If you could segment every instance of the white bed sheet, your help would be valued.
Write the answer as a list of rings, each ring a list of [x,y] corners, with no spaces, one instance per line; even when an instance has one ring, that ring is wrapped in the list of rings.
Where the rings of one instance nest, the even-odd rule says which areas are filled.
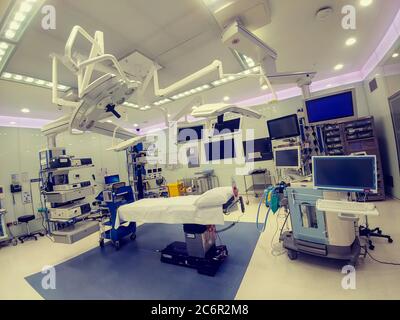
[[[182,196],[180,197],[144,199],[122,206],[118,209],[115,226],[116,229],[124,222],[132,221],[136,222],[151,223],[180,224],[202,224],[206,225],[211,224],[220,225],[224,225],[224,216],[222,206],[220,204],[204,208],[198,208],[195,203],[200,196]]]

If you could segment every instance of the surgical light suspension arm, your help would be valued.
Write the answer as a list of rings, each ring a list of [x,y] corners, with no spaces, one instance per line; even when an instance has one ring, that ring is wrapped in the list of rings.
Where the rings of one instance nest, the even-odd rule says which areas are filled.
[[[80,104],[80,102],[76,102],[63,99],[58,97],[58,60],[60,59],[57,55],[53,54],[52,57],[52,85],[53,83],[52,90],[52,102],[57,105],[62,106],[67,106],[77,108]]]
[[[156,96],[166,96],[180,89],[201,78],[217,70],[219,75],[219,79],[236,74],[224,74],[223,69],[222,62],[218,60],[214,60],[211,64],[192,74],[184,78],[165,88],[160,89],[159,84],[158,72],[157,68],[154,68],[154,88]]]

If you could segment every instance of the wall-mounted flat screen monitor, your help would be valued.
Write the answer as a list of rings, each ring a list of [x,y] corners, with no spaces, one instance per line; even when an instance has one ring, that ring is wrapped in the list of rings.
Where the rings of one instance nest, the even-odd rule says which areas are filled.
[[[267,121],[267,125],[269,133],[271,140],[287,139],[288,138],[296,137],[300,135],[300,131],[299,126],[297,114],[287,116]]]
[[[246,161],[247,162],[255,161],[253,162],[272,160],[273,158],[272,145],[270,138],[262,138],[260,139],[252,140],[243,142],[243,148]]]
[[[241,118],[237,118],[235,119],[224,121],[220,123],[215,123],[214,128],[214,136],[232,133],[236,132],[240,130]]]
[[[334,94],[319,97],[305,100],[305,106],[306,120],[308,124],[313,125],[322,124],[332,122],[338,122],[346,120],[351,120],[357,117],[356,116],[355,89],[345,91]]]
[[[231,159],[236,157],[235,144],[235,143],[234,139],[226,139],[222,140],[219,140],[214,142],[206,143],[205,146],[205,152],[207,161],[213,161],[218,160]]]
[[[204,125],[198,125],[200,126],[195,126],[178,128],[178,143],[182,143],[191,141],[200,140],[202,139],[203,135],[203,133]]]
[[[274,149],[274,153],[275,165],[277,169],[300,169],[301,167],[301,157],[300,146],[291,146],[293,147],[278,148]]]

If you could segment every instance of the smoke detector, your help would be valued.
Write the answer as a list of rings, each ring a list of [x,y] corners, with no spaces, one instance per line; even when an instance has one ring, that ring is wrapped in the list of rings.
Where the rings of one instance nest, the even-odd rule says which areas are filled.
[[[328,17],[332,15],[333,11],[334,11],[332,7],[328,6],[324,7],[323,7],[317,10],[316,15],[317,20],[322,21],[326,20]]]

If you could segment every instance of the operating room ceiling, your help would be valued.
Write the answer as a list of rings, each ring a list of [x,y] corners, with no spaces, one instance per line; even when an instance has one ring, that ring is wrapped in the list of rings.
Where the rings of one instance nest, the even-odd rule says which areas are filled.
[[[63,53],[66,40],[73,26],[79,24],[91,33],[97,30],[104,31],[106,52],[113,54],[119,59],[124,58],[136,50],[161,65],[160,80],[162,86],[166,86],[218,59],[222,61],[227,72],[237,72],[242,71],[240,64],[231,51],[221,43],[221,31],[213,16],[202,0],[50,0],[45,3],[54,5],[57,11],[57,29],[46,31],[41,28],[42,15],[39,13],[29,26],[7,66],[6,71],[30,76],[51,81],[51,65],[49,57],[50,53]],[[370,7],[360,8],[358,0],[307,0],[303,1],[283,0],[270,0],[272,23],[254,31],[258,36],[278,52],[277,71],[314,70],[318,72],[316,80],[323,79],[360,70],[377,46],[400,8],[400,0],[375,0]],[[59,110],[51,102],[50,90],[0,80],[0,115],[29,117],[33,118],[52,119],[59,117],[68,110]],[[256,79],[245,79],[204,92],[206,102],[220,101],[225,95],[235,101],[265,94],[260,88]],[[129,120],[140,125],[161,122],[162,118],[159,112],[150,111],[128,110]],[[356,30],[344,30],[341,25],[341,8],[351,3],[357,7],[357,23]],[[315,14],[318,8],[331,6],[334,10],[331,16],[322,21],[316,19]],[[73,76],[61,69],[60,74],[61,82],[71,86],[75,85]],[[172,114],[177,112],[186,102],[180,101],[166,105]],[[344,43],[350,37],[357,37],[357,43],[351,47],[346,47]],[[334,66],[340,63],[345,66],[341,71],[334,71]],[[32,111],[28,114],[21,114],[20,110],[26,106]],[[154,97],[150,92],[147,96],[150,103]],[[4,13],[0,6],[0,14]]]

